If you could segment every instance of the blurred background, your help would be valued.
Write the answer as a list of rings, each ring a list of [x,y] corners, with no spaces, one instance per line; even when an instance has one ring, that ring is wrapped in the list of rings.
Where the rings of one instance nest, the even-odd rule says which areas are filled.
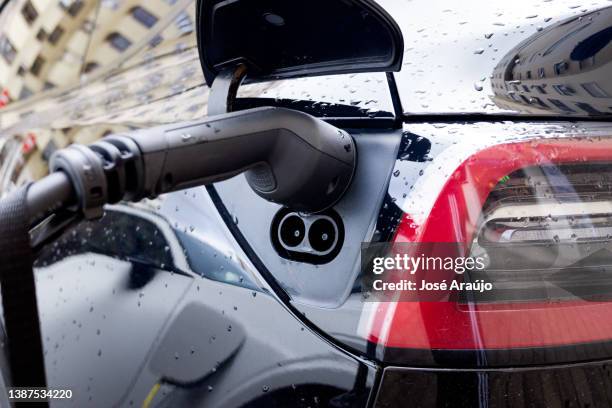
[[[207,101],[199,92],[206,92],[195,47],[195,7],[192,0],[23,0],[14,0],[3,3],[0,15],[0,126],[4,137],[0,138],[0,164],[4,169],[0,190],[6,190],[20,175],[30,180],[46,173],[47,158],[55,150],[73,142],[88,143],[106,134],[121,131],[131,127],[132,122],[152,124],[176,120],[182,116],[174,110],[179,105],[193,116],[205,111],[205,105],[185,102],[196,94],[198,101]],[[155,101],[180,94],[184,96],[158,110]],[[10,145],[16,143],[22,151],[19,155]],[[27,164],[27,172],[18,171]],[[93,122],[104,126],[87,126]],[[127,122],[122,114],[130,116]]]

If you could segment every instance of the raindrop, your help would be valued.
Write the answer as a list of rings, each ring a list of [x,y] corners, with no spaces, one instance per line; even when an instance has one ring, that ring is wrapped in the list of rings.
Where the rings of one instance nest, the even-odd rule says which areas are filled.
[[[474,54],[480,55],[484,53],[485,50],[482,48],[478,48],[480,49],[476,49],[474,52]]]

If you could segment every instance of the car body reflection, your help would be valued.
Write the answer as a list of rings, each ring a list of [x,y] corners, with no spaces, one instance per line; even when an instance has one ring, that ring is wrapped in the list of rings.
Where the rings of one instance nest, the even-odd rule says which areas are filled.
[[[507,53],[495,68],[491,78],[491,84],[494,95],[493,100],[501,108],[531,113],[559,113],[565,115],[603,115],[612,113],[612,7],[606,7],[580,16],[576,16],[562,21],[538,32]]]

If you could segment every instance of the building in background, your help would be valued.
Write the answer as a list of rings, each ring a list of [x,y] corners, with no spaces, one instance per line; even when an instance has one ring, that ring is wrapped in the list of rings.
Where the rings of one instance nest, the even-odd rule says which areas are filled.
[[[612,34],[612,7],[608,7],[566,20],[539,31],[510,51],[496,66],[491,78],[492,89],[494,94],[493,101],[501,108],[531,113],[589,114],[594,115],[612,112]]]
[[[207,93],[196,49],[194,0],[11,0],[0,15],[0,174],[4,175],[0,181],[0,191],[5,192],[15,185],[41,177],[48,172],[48,160],[54,151],[71,143],[90,143],[110,133],[121,132],[134,128],[203,116],[206,109]]]
[[[135,54],[163,43],[164,37],[177,39],[194,31],[195,7],[189,7],[192,1],[182,0],[11,0],[0,16],[0,90],[8,102],[26,98],[45,90],[80,83],[83,74],[91,74],[102,68],[119,66]]]

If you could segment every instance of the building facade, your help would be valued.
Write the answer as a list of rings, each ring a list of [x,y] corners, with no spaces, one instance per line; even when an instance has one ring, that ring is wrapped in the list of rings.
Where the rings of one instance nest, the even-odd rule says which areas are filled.
[[[597,115],[612,112],[612,30],[612,7],[608,7],[568,19],[539,31],[513,49],[497,64],[491,77],[491,82],[495,103],[502,108],[531,113],[548,113]]]
[[[16,0],[8,3],[0,18],[0,90],[8,102],[23,99],[48,89],[80,83],[82,75],[89,74],[103,67],[116,65],[126,59],[125,55],[147,48],[151,48],[163,42],[163,36],[177,38],[194,31],[195,7],[185,7],[192,1],[168,0],[149,0],[145,2],[138,0]]]

